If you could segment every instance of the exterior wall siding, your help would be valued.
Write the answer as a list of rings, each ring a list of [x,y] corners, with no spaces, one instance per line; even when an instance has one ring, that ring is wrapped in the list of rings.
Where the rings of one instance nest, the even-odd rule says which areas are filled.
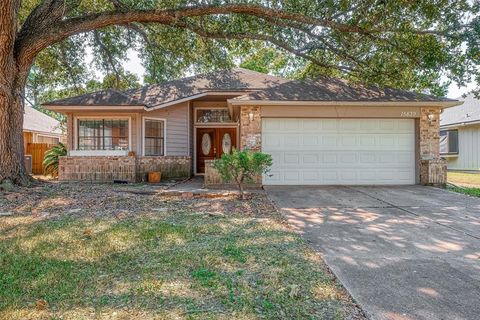
[[[166,119],[166,156],[189,156],[191,155],[189,147],[189,103],[185,102],[172,106],[152,111],[145,111],[141,113],[141,117],[149,117]],[[142,154],[141,148],[138,154]]]
[[[471,126],[459,127],[458,130],[459,152],[458,156],[454,157],[447,157],[448,165],[448,169],[457,170],[480,170],[480,125],[469,125]]]

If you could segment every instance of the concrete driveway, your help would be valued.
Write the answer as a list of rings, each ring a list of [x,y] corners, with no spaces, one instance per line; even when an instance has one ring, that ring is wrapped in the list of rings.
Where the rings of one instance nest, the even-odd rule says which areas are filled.
[[[309,187],[289,186],[275,187],[264,187],[272,199],[282,210],[291,225],[301,233],[307,241],[323,255],[326,262],[371,319],[480,319],[480,199],[466,196],[431,187],[413,186],[383,187]]]

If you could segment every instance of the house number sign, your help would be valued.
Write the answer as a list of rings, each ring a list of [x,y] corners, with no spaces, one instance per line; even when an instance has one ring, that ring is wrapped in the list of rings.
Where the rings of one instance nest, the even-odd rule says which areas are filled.
[[[402,117],[415,117],[417,116],[417,112],[413,111],[402,111],[400,115]]]

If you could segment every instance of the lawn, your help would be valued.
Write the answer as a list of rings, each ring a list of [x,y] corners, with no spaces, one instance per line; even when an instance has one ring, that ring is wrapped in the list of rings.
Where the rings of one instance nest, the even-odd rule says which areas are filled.
[[[185,199],[181,197],[165,195],[159,188],[152,191],[148,185],[127,186],[43,183],[36,187],[0,194],[0,318],[5,319],[303,319],[363,319],[362,315],[349,296],[328,270],[320,257],[286,226],[266,197],[260,194],[247,201],[240,201],[231,196]]]
[[[480,173],[453,172],[447,172],[447,179],[449,183],[456,186],[447,186],[448,189],[452,191],[466,194],[474,196],[480,197]]]
[[[447,174],[447,178],[448,182],[457,185],[471,187],[476,187],[480,188],[480,173],[475,173],[457,172],[453,172],[449,171]]]

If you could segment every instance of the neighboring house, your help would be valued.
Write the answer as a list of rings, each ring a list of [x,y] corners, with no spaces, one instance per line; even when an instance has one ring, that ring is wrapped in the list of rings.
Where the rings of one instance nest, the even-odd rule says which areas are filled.
[[[448,169],[457,170],[480,170],[480,100],[475,98],[473,94],[469,94],[464,100],[463,104],[446,110],[441,114],[440,141],[440,149],[441,155],[447,159],[448,163]]]
[[[29,106],[25,106],[24,111],[23,131],[24,143],[24,149],[26,152],[28,143],[45,143],[51,145],[55,145],[62,141],[64,138],[59,121]]]
[[[132,181],[144,180],[148,171],[162,171],[163,176],[170,177],[206,173],[205,180],[210,178],[212,161],[233,148],[260,150],[273,156],[271,175],[263,177],[263,184],[277,185],[330,184],[368,185],[389,184],[445,183],[445,161],[439,156],[439,115],[442,108],[458,105],[458,101],[399,90],[352,85],[343,80],[323,77],[315,81],[292,81],[248,70],[238,68],[195,76],[123,92],[107,90],[47,103],[43,107],[66,114],[69,155],[60,160],[60,179],[106,181],[117,179]]]

